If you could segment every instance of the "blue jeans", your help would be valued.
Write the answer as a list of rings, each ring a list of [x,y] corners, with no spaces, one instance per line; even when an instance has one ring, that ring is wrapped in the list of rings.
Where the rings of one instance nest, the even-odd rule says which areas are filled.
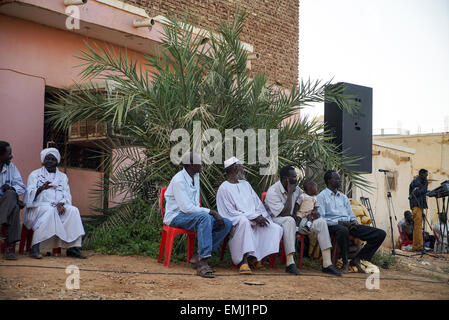
[[[171,220],[170,226],[175,227],[182,228],[190,231],[197,232],[198,250],[198,255],[200,259],[210,257],[224,239],[229,232],[232,226],[232,222],[229,219],[223,218],[225,226],[218,230],[218,225],[216,219],[207,213],[185,213],[181,212]]]

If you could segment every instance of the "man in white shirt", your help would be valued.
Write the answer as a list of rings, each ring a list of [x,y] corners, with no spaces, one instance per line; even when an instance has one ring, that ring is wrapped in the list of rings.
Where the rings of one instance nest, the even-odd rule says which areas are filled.
[[[220,216],[217,211],[202,207],[200,207],[200,179],[199,174],[202,168],[201,157],[193,152],[184,155],[182,161],[184,168],[173,177],[165,193],[166,206],[164,218],[164,224],[174,227],[182,228],[190,231],[197,232],[198,248],[198,254],[193,257],[189,262],[197,266],[197,275],[207,278],[215,278],[214,271],[209,265],[207,261],[229,232],[232,226],[232,222]]]
[[[24,184],[23,184],[21,176],[16,166],[11,161],[13,157],[11,147],[9,143],[4,141],[0,141],[0,231],[3,226],[6,227],[6,242],[5,259],[10,260],[17,260],[14,251],[14,243],[20,240],[20,210],[18,197],[27,191]]]
[[[349,234],[366,242],[365,246],[361,249],[357,256],[351,261],[351,265],[356,266],[359,272],[365,273],[360,264],[361,259],[369,261],[380,246],[386,237],[386,232],[383,230],[364,225],[360,225],[352,210],[349,200],[346,195],[339,191],[341,187],[341,179],[339,174],[332,170],[328,170],[324,176],[324,180],[327,187],[316,197],[319,205],[318,212],[327,222],[330,234],[334,234],[342,253],[342,262],[343,260],[342,272],[345,273],[349,272],[348,258],[349,238]]]
[[[293,259],[293,255],[295,252],[295,245],[297,220],[301,227],[305,226],[307,221],[306,217],[301,218],[296,215],[304,198],[304,193],[297,185],[297,175],[295,169],[290,166],[285,166],[280,171],[280,180],[270,187],[267,192],[265,200],[265,206],[272,217],[274,222],[282,226],[283,230],[283,234],[284,248],[287,260],[286,265],[286,272],[290,273],[299,274]],[[323,255],[323,272],[329,273],[334,275],[341,276],[341,274],[331,262],[330,248],[332,247],[327,225],[324,219],[320,218],[318,214],[314,212],[315,217],[311,223],[311,231],[317,234],[318,241]]]
[[[232,260],[235,264],[240,266],[240,273],[245,274],[251,274],[248,259],[253,256],[257,261],[251,264],[257,266],[264,257],[279,251],[279,245],[282,235],[282,228],[273,222],[261,201],[249,183],[244,180],[244,168],[242,163],[237,158],[233,157],[224,162],[227,179],[220,186],[217,193],[217,207],[220,215],[231,220],[235,229],[229,241]]]

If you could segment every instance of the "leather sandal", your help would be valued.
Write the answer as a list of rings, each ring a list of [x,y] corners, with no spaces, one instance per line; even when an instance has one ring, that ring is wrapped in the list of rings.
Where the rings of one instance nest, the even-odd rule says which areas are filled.
[[[248,264],[246,263],[245,263],[241,265],[239,269],[239,273],[242,274],[252,274],[252,272]]]
[[[213,272],[212,268],[211,268],[207,265],[201,265],[203,266],[198,266],[197,271],[197,275],[206,278],[215,278],[214,272]]]

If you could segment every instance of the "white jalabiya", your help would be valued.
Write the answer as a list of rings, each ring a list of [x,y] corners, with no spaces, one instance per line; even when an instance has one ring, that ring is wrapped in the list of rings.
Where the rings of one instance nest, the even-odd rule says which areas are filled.
[[[73,247],[81,247],[81,243],[82,237],[85,233],[80,216],[79,210],[70,204],[72,199],[67,176],[56,168],[56,173],[50,173],[43,167],[32,172],[28,178],[27,191],[25,195],[24,200],[26,207],[24,214],[23,222],[26,227],[34,231],[32,245],[40,243],[40,249],[45,248],[49,248],[62,247],[66,248]],[[52,188],[42,191],[36,198],[36,193],[38,188],[43,185],[46,181],[50,181]],[[60,202],[64,203],[65,213],[59,216],[56,206]]]
[[[240,180],[235,184],[226,181],[222,183],[217,192],[217,206],[219,214],[223,217],[231,220],[235,229],[229,241],[229,245],[232,259],[235,265],[241,262],[246,252],[260,260],[269,255],[279,251],[279,246],[283,231],[282,227],[272,221],[261,201],[249,183],[243,180]],[[255,222],[250,221],[261,215],[271,222],[265,227],[257,226]]]

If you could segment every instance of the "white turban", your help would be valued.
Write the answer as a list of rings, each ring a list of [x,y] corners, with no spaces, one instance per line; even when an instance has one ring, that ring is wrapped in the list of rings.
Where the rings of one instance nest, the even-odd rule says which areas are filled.
[[[230,166],[236,163],[238,164],[242,164],[242,162],[240,162],[237,158],[233,156],[234,157],[229,158],[229,159],[224,161],[224,168],[228,168]]]
[[[46,156],[49,154],[53,155],[57,159],[58,163],[60,162],[61,158],[59,151],[55,148],[47,148],[43,150],[42,150],[40,154],[41,159],[41,163],[43,163]]]

